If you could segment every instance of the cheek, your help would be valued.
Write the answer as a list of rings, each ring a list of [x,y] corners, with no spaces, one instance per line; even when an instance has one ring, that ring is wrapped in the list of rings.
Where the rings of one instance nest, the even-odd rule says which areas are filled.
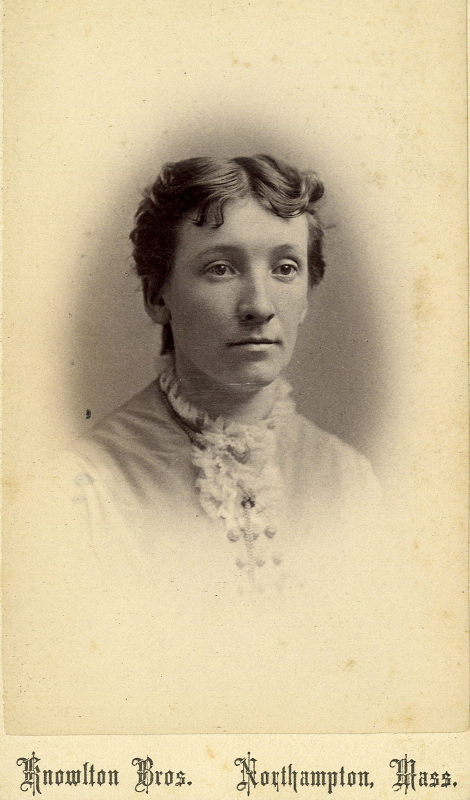
[[[213,324],[219,325],[225,323],[229,323],[234,314],[232,300],[229,292],[216,290],[209,292],[194,292],[191,297],[187,297],[186,301],[179,308],[179,313],[192,320],[197,321],[198,325],[208,328]]]
[[[196,319],[200,315],[204,315],[206,310],[204,304],[198,296],[196,292],[192,291],[191,286],[185,286],[183,290],[178,284],[172,283],[162,295],[165,303],[170,312],[173,325],[177,327],[185,327],[189,325],[193,325]]]
[[[173,304],[168,298],[168,306],[170,310],[174,336],[185,348],[198,349],[202,346],[209,347],[216,344],[220,337],[226,339],[227,329],[231,324],[231,316],[229,304],[222,302],[222,298],[204,293],[196,292],[191,296],[188,292],[185,297],[173,298]]]
[[[284,323],[290,327],[295,328],[302,323],[308,308],[308,298],[306,292],[299,291],[284,299],[280,313],[284,320]]]

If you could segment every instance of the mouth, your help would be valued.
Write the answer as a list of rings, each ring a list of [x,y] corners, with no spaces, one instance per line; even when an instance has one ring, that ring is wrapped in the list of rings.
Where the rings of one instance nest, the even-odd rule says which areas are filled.
[[[229,342],[228,345],[230,347],[259,346],[273,345],[277,344],[277,345],[281,344],[280,339],[276,339],[253,337],[248,338],[234,342]]]

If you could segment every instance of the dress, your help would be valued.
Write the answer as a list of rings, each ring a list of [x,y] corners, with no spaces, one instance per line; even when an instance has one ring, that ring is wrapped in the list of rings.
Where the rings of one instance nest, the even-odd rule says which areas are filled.
[[[19,658],[7,645],[7,657],[22,689],[6,712],[8,732],[51,733],[138,733],[260,730],[316,730],[316,719],[329,719],[329,694],[342,690],[334,676],[368,632],[361,615],[371,612],[378,596],[370,591],[378,541],[376,514],[381,494],[367,459],[296,412],[288,385],[279,380],[278,397],[270,416],[259,425],[243,425],[222,420],[212,421],[180,397],[170,366],[162,376],[104,420],[60,458],[46,479],[49,489],[39,488],[34,525],[22,519],[19,549],[27,560],[34,553],[35,567],[14,590],[25,598],[18,613],[28,641]],[[27,688],[41,674],[41,714],[32,714]],[[370,691],[370,676],[366,685],[356,688],[357,702]],[[37,614],[26,622],[29,598],[34,598]],[[283,698],[276,711],[270,709],[273,697]],[[342,730],[334,718],[331,730]]]
[[[161,531],[171,534],[173,547],[189,528],[191,547],[197,539],[208,537],[204,561],[220,560],[222,582],[235,586],[237,592],[267,588],[285,572],[285,549],[289,550],[295,529],[323,530],[351,524],[358,514],[362,522],[372,513],[381,493],[367,460],[336,437],[326,433],[295,411],[288,384],[279,379],[277,398],[270,416],[258,425],[244,425],[219,418],[216,422],[181,398],[170,361],[165,372],[147,388],[95,427],[92,433],[74,443],[73,502],[84,502],[91,524],[94,546],[104,565],[112,563],[110,544],[103,534],[111,521],[129,540],[131,550],[142,554],[147,564],[151,550],[160,546]]]

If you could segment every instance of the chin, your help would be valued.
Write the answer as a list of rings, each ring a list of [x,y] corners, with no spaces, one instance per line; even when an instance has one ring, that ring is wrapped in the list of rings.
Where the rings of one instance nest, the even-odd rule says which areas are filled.
[[[248,393],[261,388],[268,386],[276,380],[281,373],[281,369],[270,367],[266,365],[253,365],[249,368],[241,370],[233,370],[228,376],[224,376],[223,382],[226,386],[231,388],[234,393]]]

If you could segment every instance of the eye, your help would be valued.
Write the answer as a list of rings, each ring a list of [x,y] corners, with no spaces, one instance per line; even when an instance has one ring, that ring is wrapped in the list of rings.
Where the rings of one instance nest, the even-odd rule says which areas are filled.
[[[217,277],[225,277],[229,275],[234,274],[233,268],[229,265],[223,262],[217,262],[210,265],[206,268],[205,273]]]
[[[282,278],[287,279],[293,279],[298,272],[299,272],[299,268],[297,264],[290,262],[284,262],[286,263],[279,264],[273,271],[274,274]]]

